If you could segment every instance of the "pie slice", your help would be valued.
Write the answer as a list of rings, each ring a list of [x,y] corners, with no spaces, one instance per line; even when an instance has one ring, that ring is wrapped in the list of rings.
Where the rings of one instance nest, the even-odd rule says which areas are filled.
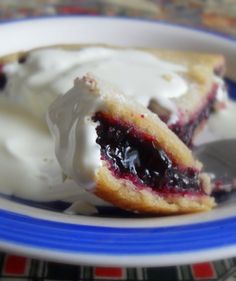
[[[202,164],[193,158],[191,151],[187,147],[166,125],[158,116],[145,107],[134,101],[110,84],[91,75],[87,75],[81,79],[76,79],[73,88],[63,96],[57,98],[55,102],[50,106],[48,113],[48,123],[56,142],[56,155],[65,174],[73,179],[81,186],[89,190],[105,200],[121,208],[135,212],[151,214],[175,214],[205,211],[210,210],[215,204],[214,199],[209,196],[210,188],[210,180],[208,176],[201,172]]]
[[[162,50],[149,48],[143,49],[120,48],[107,46],[63,45],[36,49],[28,52],[21,52],[0,58],[0,90],[14,100],[41,117],[44,116],[50,103],[59,95],[63,94],[71,88],[75,77],[81,77],[89,72],[121,88],[123,92],[144,105],[157,114],[167,124],[169,128],[177,134],[182,141],[190,147],[194,138],[213,110],[221,108],[226,94],[222,77],[225,70],[225,62],[223,56],[215,54],[209,54]]]

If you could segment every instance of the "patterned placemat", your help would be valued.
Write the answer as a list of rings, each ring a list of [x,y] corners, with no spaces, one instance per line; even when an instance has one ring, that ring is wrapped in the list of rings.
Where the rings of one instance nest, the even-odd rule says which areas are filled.
[[[190,265],[174,267],[144,268],[130,268],[108,267],[100,267],[80,266],[61,264],[53,262],[47,262],[14,255],[2,254],[0,256],[0,280],[12,280],[16,281],[21,280],[36,281],[59,280],[75,281],[78,280],[127,280],[132,281],[136,280],[147,281],[175,281],[180,280],[184,281],[199,280],[218,280],[231,281],[236,280],[236,258],[214,262],[207,262]]]

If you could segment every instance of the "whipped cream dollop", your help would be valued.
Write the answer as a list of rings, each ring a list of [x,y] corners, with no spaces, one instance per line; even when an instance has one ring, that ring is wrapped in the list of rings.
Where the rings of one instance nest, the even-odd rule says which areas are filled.
[[[173,114],[177,114],[174,104],[170,99],[179,97],[185,94],[188,89],[187,83],[181,75],[186,71],[186,67],[162,60],[147,52],[130,49],[122,49],[122,50],[100,47],[87,47],[77,51],[75,50],[65,50],[56,48],[35,50],[28,55],[24,63],[14,63],[3,66],[3,71],[8,75],[8,83],[4,90],[9,97],[25,107],[40,118],[44,118],[47,108],[56,97],[65,93],[73,86],[73,82],[76,77],[82,77],[88,73],[90,73],[116,86],[125,94],[139,102],[144,106],[148,106],[151,100],[155,100],[162,106],[167,109]],[[177,119],[172,116],[171,120]]]

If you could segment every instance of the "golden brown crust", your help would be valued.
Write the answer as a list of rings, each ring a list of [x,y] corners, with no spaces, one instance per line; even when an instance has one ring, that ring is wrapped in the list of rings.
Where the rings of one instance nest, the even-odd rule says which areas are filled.
[[[204,211],[208,211],[214,207],[215,205],[214,199],[206,195],[175,195],[163,196],[157,193],[151,192],[147,189],[139,190],[130,182],[128,181],[115,178],[111,173],[106,167],[102,167],[99,171],[96,178],[97,178],[95,193],[96,195],[121,208],[135,212],[149,214],[160,214],[165,215],[178,214],[200,212]]]
[[[206,67],[210,69],[214,69],[218,67],[223,66],[225,63],[225,59],[223,55],[219,54],[213,54],[196,52],[182,51],[159,50],[158,50],[150,48],[149,51],[155,55],[165,60],[169,60],[174,62],[178,64],[185,64],[186,66],[197,65],[201,65]]]

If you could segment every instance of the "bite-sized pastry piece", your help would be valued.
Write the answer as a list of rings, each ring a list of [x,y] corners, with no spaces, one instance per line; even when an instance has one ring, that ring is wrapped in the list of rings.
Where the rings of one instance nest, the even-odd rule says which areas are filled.
[[[74,45],[72,46],[54,46],[11,55],[0,59],[1,68],[0,87],[3,93],[29,110],[40,118],[45,118],[45,113],[49,105],[58,95],[62,95],[71,88],[75,77],[82,77],[88,73],[92,73],[98,77],[116,86],[124,93],[159,115],[159,116],[187,145],[191,145],[193,137],[209,116],[219,99],[221,106],[225,93],[222,77],[225,68],[224,59],[221,55],[205,54],[153,49],[137,49],[96,46],[84,46]]]
[[[191,152],[181,140],[161,121],[157,115],[125,95],[115,87],[100,79],[88,75],[81,79],[76,79],[73,88],[63,96],[57,98],[55,102],[50,106],[48,114],[48,123],[56,143],[56,155],[65,174],[74,179],[77,183],[103,199],[121,208],[141,213],[158,214],[177,214],[210,210],[215,204],[214,199],[209,196],[210,188],[210,180],[206,174],[201,173],[202,164],[195,160]]]

